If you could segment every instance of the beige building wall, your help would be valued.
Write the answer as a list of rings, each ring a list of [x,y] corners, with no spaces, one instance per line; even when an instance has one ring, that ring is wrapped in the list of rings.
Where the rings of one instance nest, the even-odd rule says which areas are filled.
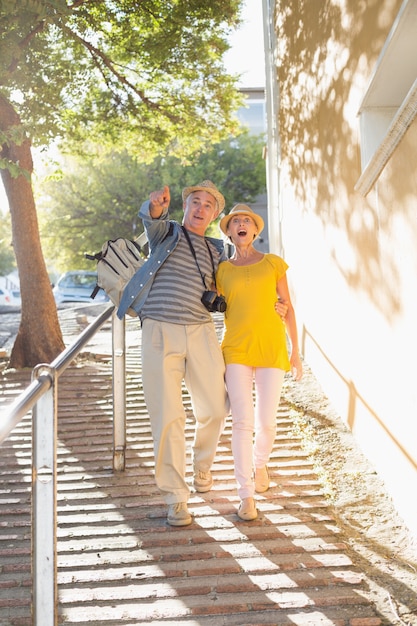
[[[402,5],[400,0],[366,2],[277,0],[275,4],[276,64],[279,99],[277,110],[279,129],[279,199],[283,249],[274,251],[283,254],[290,266],[288,275],[298,318],[302,351],[326,393],[383,479],[403,519],[417,538],[417,119],[413,119],[366,196],[354,190],[361,175],[361,137],[358,113],[381,52]],[[270,233],[270,241],[279,240]]]

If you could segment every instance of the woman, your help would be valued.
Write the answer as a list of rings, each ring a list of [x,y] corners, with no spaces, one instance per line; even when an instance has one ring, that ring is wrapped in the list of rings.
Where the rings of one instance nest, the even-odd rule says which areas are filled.
[[[300,380],[302,376],[302,365],[299,354],[296,319],[289,292],[286,275],[288,266],[282,258],[273,254],[264,254],[254,248],[253,243],[264,227],[264,221],[248,205],[238,204],[220,221],[220,229],[234,243],[234,254],[229,260],[220,264],[216,277],[218,292],[226,298],[225,327],[222,349],[226,365],[226,382],[231,406],[232,420],[232,447],[238,491],[241,501],[237,515],[244,520],[256,519],[257,511],[254,499],[254,492],[262,493],[269,488],[269,477],[267,465],[276,435],[276,416],[285,372],[291,370],[295,379]],[[284,322],[276,311],[277,299],[288,307]],[[291,356],[287,352],[286,328],[291,342]],[[255,407],[253,403],[253,382],[255,386]]]

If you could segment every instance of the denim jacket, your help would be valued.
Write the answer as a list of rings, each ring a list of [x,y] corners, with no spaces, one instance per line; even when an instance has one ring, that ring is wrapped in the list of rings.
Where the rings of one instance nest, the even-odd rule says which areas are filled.
[[[159,269],[176,247],[180,238],[181,228],[179,223],[168,219],[168,209],[164,210],[159,219],[153,219],[150,215],[149,209],[150,201],[148,200],[142,204],[139,214],[143,222],[148,239],[150,252],[149,257],[144,264],[132,277],[125,287],[116,316],[122,319],[130,307],[139,315],[152,286],[155,275]],[[222,240],[210,237],[206,238],[215,246],[219,253],[221,261],[226,259]]]

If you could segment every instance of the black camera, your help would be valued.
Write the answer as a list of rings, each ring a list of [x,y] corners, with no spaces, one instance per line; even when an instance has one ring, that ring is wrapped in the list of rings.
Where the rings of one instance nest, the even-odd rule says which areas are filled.
[[[218,296],[216,291],[205,291],[202,296],[201,301],[209,312],[225,312],[227,307],[226,302],[223,296]]]

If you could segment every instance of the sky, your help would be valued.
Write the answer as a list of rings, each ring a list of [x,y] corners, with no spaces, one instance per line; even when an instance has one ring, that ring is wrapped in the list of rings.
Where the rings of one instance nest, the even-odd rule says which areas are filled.
[[[253,87],[257,88],[265,86],[265,71],[263,37],[262,8],[262,0],[245,0],[242,12],[242,25],[230,38],[231,48],[225,56],[225,66],[229,73],[242,75],[239,82],[239,87]],[[8,209],[8,205],[1,179],[0,181],[0,212],[5,213]]]
[[[241,27],[230,37],[231,49],[225,56],[225,65],[229,72],[241,74],[240,87],[265,87],[265,63],[263,37],[262,0],[245,0],[242,12],[242,18],[243,22]]]

